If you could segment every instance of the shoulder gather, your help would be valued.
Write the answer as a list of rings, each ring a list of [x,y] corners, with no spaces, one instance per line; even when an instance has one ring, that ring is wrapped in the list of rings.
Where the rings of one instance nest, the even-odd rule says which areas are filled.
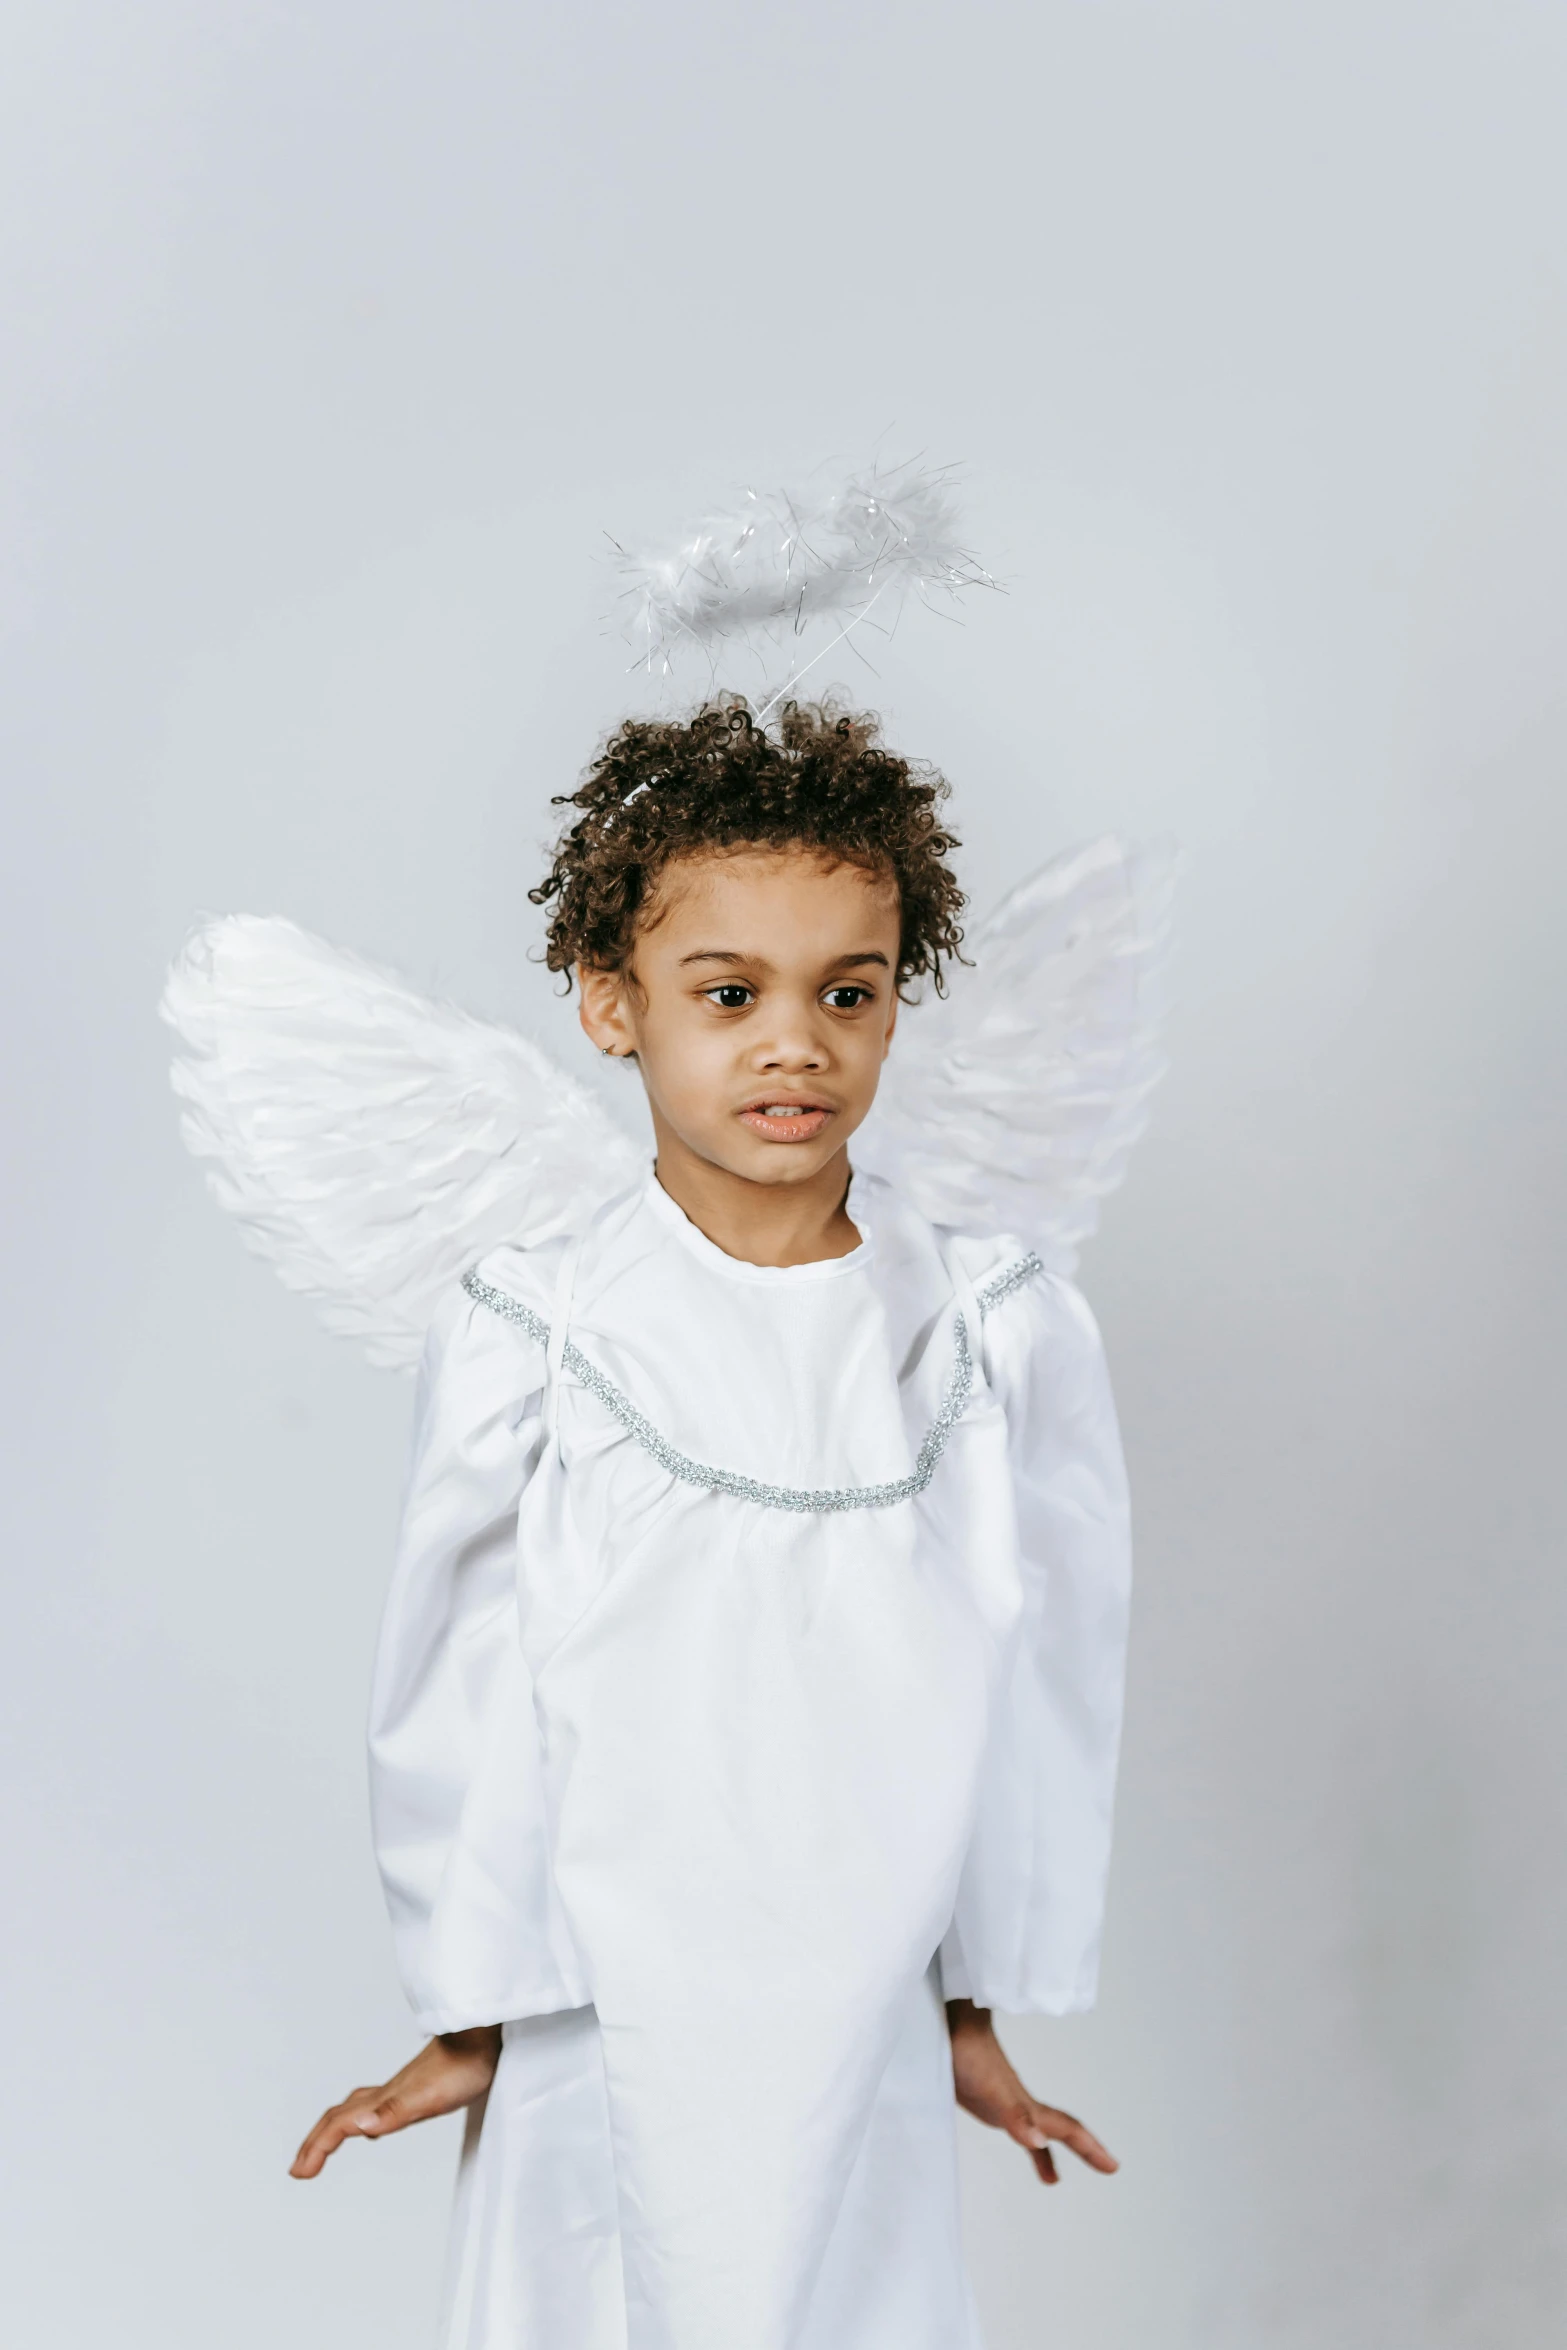
[[[565,1241],[526,1247],[509,1243],[488,1251],[445,1291],[430,1327],[425,1356],[427,1369],[460,1357],[496,1354],[516,1358],[519,1352],[530,1360],[547,1346],[554,1286]]]
[[[547,1342],[554,1294],[561,1261],[570,1241],[563,1237],[534,1246],[506,1244],[488,1252],[461,1277],[460,1292],[471,1306]]]
[[[924,1266],[935,1279],[949,1282],[955,1271],[967,1285],[988,1331],[1003,1322],[1036,1333],[1042,1324],[1093,1324],[1074,1282],[1060,1268],[1056,1252],[1038,1247],[1014,1231],[983,1231],[930,1219],[901,1188],[879,1177],[856,1177],[850,1212],[872,1223],[879,1252],[897,1269]]]
[[[1031,1245],[1013,1233],[981,1231],[929,1218],[901,1186],[875,1174],[856,1171],[849,1204],[852,1218],[875,1233],[878,1249],[908,1260],[940,1258],[949,1268],[955,1264],[973,1289],[984,1311],[1045,1271],[1045,1261]]]
[[[1036,1262],[1030,1272],[1013,1283],[1006,1271],[1000,1277],[1005,1302],[985,1313],[986,1372],[1001,1389],[1034,1391],[1040,1381],[1057,1397],[1078,1391],[1098,1391],[1105,1379],[1105,1351],[1098,1324],[1081,1290],[1073,1280]]]
[[[1026,1242],[1013,1234],[981,1235],[941,1227],[932,1228],[944,1257],[958,1265],[971,1286],[982,1315],[987,1317],[1025,1290],[1032,1291],[1053,1278],[1042,1256]]]

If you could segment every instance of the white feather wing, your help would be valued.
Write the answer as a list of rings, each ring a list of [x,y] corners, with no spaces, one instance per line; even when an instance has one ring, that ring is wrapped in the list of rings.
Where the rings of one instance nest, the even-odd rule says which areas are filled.
[[[1054,1270],[1071,1271],[1079,1244],[1095,1229],[1099,1201],[1122,1180],[1129,1152],[1146,1125],[1149,1095],[1164,1070],[1158,1040],[1162,1002],[1161,976],[1176,858],[1167,846],[1135,852],[1109,836],[1060,857],[1014,891],[972,940],[973,967],[956,971],[947,998],[933,998],[903,1012],[875,1110],[855,1144],[855,1160],[899,1183],[933,1221],[967,1230],[1010,1232],[1028,1241]]]
[[[161,1008],[178,1041],[172,1074],[187,1147],[209,1163],[213,1193],[238,1220],[249,1248],[272,1263],[287,1287],[314,1295],[328,1328],[361,1337],[375,1363],[413,1365],[441,1294],[487,1248],[507,1239],[542,1240],[580,1221],[582,1210],[635,1181],[642,1158],[589,1091],[522,1035],[421,996],[398,979],[278,918],[235,916],[199,927],[170,971]]]

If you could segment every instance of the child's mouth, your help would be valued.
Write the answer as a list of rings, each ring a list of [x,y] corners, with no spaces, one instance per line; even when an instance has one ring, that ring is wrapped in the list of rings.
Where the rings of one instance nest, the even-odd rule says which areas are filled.
[[[753,1103],[740,1113],[742,1121],[754,1132],[773,1142],[797,1142],[812,1139],[822,1131],[833,1113],[826,1107],[816,1104],[785,1100],[777,1102]]]

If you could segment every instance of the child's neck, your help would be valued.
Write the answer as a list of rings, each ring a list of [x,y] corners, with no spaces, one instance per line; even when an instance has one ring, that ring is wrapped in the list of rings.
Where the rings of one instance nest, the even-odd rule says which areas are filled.
[[[662,1188],[703,1235],[728,1256],[757,1265],[782,1268],[842,1257],[860,1245],[860,1234],[848,1216],[846,1202],[850,1173],[846,1146],[815,1173],[794,1183],[762,1184],[733,1173],[699,1156],[675,1136],[660,1132],[655,1172]]]

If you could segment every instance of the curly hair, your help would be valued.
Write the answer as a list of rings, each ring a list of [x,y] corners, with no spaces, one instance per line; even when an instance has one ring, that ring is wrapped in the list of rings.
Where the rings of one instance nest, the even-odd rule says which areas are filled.
[[[529,894],[531,902],[552,907],[545,958],[550,969],[570,974],[573,967],[625,970],[661,873],[676,858],[735,849],[799,846],[891,879],[898,889],[901,917],[897,986],[928,974],[940,990],[945,962],[959,957],[964,899],[947,859],[959,844],[937,813],[950,788],[936,770],[904,759],[881,745],[876,715],[843,711],[833,703],[785,704],[772,731],[756,720],[743,696],[726,694],[703,705],[684,721],[629,719],[612,732],[576,790],[551,802],[580,811],[558,839],[550,872]]]

